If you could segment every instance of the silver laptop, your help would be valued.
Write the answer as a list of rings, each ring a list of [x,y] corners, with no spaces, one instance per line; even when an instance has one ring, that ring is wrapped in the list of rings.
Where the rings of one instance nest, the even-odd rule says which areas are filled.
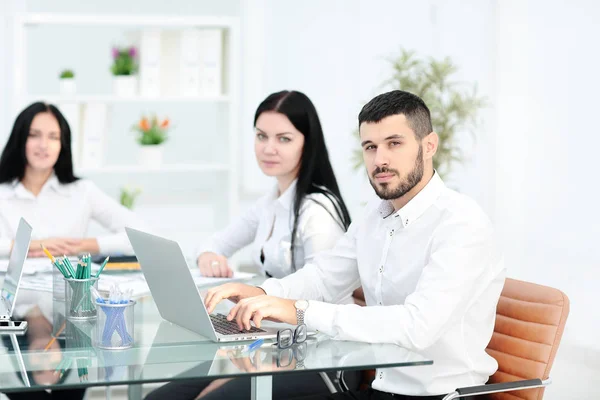
[[[224,315],[220,314],[209,315],[205,307],[203,299],[194,281],[180,246],[177,242],[143,232],[130,228],[125,228],[150,290],[162,318],[206,337],[216,342],[228,342],[244,340],[252,340],[260,338],[274,338],[277,334],[277,329],[272,327],[257,328],[253,326],[250,330],[240,331],[234,321],[227,321]]]
[[[29,249],[31,239],[32,227],[21,217],[14,242],[10,255],[9,261],[3,285],[0,291],[0,320],[6,321],[11,319],[13,313],[22,276],[25,262]]]

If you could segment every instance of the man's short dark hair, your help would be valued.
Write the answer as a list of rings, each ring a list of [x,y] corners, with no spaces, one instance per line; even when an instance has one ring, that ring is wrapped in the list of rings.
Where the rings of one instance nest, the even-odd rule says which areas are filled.
[[[376,123],[389,116],[400,114],[405,116],[409,125],[414,132],[417,139],[420,140],[433,131],[430,112],[424,101],[419,97],[411,93],[399,90],[395,90],[381,94],[372,99],[363,107],[358,116],[359,126],[364,122],[371,123]]]

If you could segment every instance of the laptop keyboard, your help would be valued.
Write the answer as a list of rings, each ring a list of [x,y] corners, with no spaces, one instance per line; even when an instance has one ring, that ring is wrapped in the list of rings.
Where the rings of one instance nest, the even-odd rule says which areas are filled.
[[[210,317],[214,328],[217,333],[225,335],[231,335],[247,333],[254,333],[265,332],[265,330],[252,326],[250,330],[242,330],[240,331],[235,321],[228,321],[225,315],[221,314],[211,314]]]

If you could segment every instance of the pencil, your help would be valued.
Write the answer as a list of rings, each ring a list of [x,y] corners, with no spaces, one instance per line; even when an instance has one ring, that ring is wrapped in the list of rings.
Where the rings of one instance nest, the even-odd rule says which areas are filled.
[[[60,335],[65,328],[66,326],[66,320],[59,329],[55,336],[51,339],[44,349],[44,351],[47,351],[52,345],[56,340],[57,337],[60,336]]]
[[[43,251],[52,262],[53,263],[55,263],[55,259],[53,255],[47,250],[43,244],[40,244],[41,247]]]
[[[108,262],[110,257],[108,255],[102,264],[96,275],[97,279],[98,278],[100,274],[103,270]]]

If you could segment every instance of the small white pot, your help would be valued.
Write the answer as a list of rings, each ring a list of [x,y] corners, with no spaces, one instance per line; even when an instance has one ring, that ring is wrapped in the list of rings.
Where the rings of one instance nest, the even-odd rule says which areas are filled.
[[[137,76],[133,75],[119,75],[117,76],[113,76],[113,92],[116,96],[121,97],[134,97],[137,93]]]
[[[141,145],[139,151],[139,163],[140,165],[150,169],[157,169],[161,167],[163,158],[163,145]]]
[[[59,90],[61,95],[66,96],[71,96],[76,94],[76,83],[75,78],[61,78],[59,82],[59,86],[60,86]]]

